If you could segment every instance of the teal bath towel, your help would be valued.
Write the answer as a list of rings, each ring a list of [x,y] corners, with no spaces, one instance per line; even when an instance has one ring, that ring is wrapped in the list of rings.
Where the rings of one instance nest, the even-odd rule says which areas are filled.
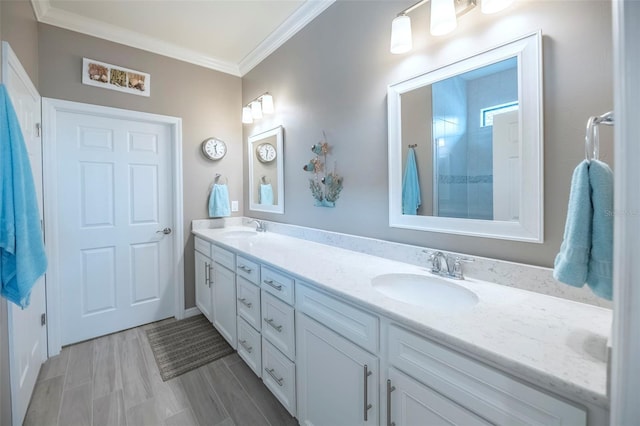
[[[593,159],[590,163],[584,161],[578,165],[573,174],[564,238],[559,252],[555,259],[553,277],[559,281],[577,287],[582,287],[586,282],[596,295],[611,300],[612,294],[613,208],[613,175],[608,165]]]
[[[210,195],[209,202],[209,217],[225,217],[230,216],[230,212],[229,197],[228,188],[226,184],[214,184]]]
[[[420,188],[414,147],[408,149],[407,157],[403,179],[402,190],[402,213],[406,215],[416,215],[421,202]]]
[[[591,198],[593,209],[592,234],[592,242],[586,282],[595,294],[608,300],[612,300],[613,252],[613,173],[607,164],[597,160],[592,160],[589,166],[589,179],[591,190]]]
[[[273,205],[274,199],[272,186],[269,182],[268,184],[260,184],[260,204],[269,205]]]
[[[10,301],[24,308],[28,306],[31,290],[37,279],[46,272],[47,262],[43,240],[40,218],[34,183],[28,155],[18,120],[4,85],[0,85],[0,260],[1,295]]]

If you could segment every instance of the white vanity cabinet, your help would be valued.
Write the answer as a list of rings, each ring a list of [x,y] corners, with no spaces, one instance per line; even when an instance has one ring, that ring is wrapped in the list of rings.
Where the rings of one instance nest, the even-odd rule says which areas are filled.
[[[213,245],[213,260],[215,263],[210,278],[213,315],[213,324],[220,333],[235,350],[237,347],[237,329],[236,306],[236,289],[235,262],[235,254],[232,252],[217,246]]]
[[[210,279],[213,267],[213,262],[210,257],[211,255],[211,244],[197,237],[195,237],[195,297],[196,305],[202,314],[211,322],[213,322],[212,297],[211,294]]]
[[[378,391],[379,363],[378,358],[302,313],[296,312],[296,320],[298,409],[298,419],[301,424],[319,426],[350,425],[378,425],[379,404]]]
[[[298,419],[301,424],[326,425],[377,425],[379,417],[379,392],[380,362],[376,354],[378,347],[379,321],[376,316],[358,309],[306,284],[296,283],[296,353],[298,396]]]
[[[484,364],[391,323],[388,328],[388,357],[386,394],[387,404],[385,412],[389,424],[394,423],[399,426],[416,424],[413,419],[421,415],[438,415],[433,419],[446,419],[451,424],[544,425],[562,425],[583,426],[587,424],[586,411],[539,390]],[[447,424],[444,420],[433,420],[437,423]]]

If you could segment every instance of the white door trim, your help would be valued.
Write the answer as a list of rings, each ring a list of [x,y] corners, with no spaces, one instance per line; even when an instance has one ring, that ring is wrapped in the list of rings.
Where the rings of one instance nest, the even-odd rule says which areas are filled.
[[[613,27],[614,69],[613,75],[615,123],[614,140],[615,144],[614,175],[615,182],[614,213],[614,312],[612,337],[611,392],[611,425],[637,424],[640,414],[638,399],[640,392],[640,357],[640,309],[640,286],[640,267],[637,256],[640,251],[640,194],[636,183],[640,180],[638,164],[640,157],[640,121],[640,83],[638,77],[640,70],[640,51],[636,45],[640,37],[640,3],[635,1],[612,1]]]
[[[151,122],[161,124],[167,124],[171,127],[172,185],[172,207],[174,236],[172,250],[175,290],[175,317],[181,320],[184,316],[184,272],[183,253],[184,249],[183,206],[182,141],[182,122],[181,118],[108,107],[47,98],[42,98],[43,114],[44,204],[45,228],[45,237],[49,267],[47,275],[47,308],[49,320],[48,335],[49,356],[57,355],[61,349],[61,307],[58,262],[58,254],[51,248],[56,247],[60,237],[57,227],[58,198],[56,150],[57,152],[56,131],[57,113],[64,112],[87,114],[116,119],[125,119]]]

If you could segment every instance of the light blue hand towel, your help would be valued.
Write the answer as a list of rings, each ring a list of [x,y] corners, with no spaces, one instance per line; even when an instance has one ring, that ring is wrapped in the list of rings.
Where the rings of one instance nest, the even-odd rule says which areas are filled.
[[[595,294],[608,300],[612,300],[613,250],[613,173],[607,164],[597,160],[592,160],[589,166],[589,179],[591,191],[591,200],[593,208],[592,237],[591,249],[586,282]]]
[[[402,212],[406,215],[416,215],[421,202],[420,188],[415,155],[415,151],[413,148],[409,148],[408,150],[402,187]]]
[[[272,186],[269,182],[268,184],[261,184],[260,187],[260,204],[269,205],[273,205],[273,191]]]
[[[209,217],[225,217],[230,216],[230,209],[228,188],[226,184],[214,184],[210,195],[209,202]]]
[[[589,178],[589,165],[588,161],[583,161],[576,168],[573,173],[567,216],[563,240],[560,250],[555,259],[553,275],[556,280],[577,287],[582,287],[587,279],[592,237],[592,224],[593,212],[591,202]]]
[[[597,296],[611,300],[612,292],[613,214],[613,173],[607,165],[597,160],[593,160],[589,163],[583,161],[574,171],[563,243],[555,260],[553,276],[557,280],[581,288],[586,283]]]
[[[46,272],[47,263],[40,221],[39,211],[29,158],[18,120],[4,85],[0,85],[0,254],[0,269],[1,295],[10,301],[24,308],[28,306],[31,290],[37,279]]]

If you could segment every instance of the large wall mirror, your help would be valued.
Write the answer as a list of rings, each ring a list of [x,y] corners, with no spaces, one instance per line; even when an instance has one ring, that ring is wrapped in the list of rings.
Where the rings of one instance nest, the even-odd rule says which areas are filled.
[[[253,135],[248,138],[249,195],[249,206],[250,210],[283,214],[284,210],[283,148],[283,128],[280,126],[259,134]]]
[[[390,226],[394,227],[541,243],[543,239],[543,158],[541,33],[537,32],[498,47],[405,81],[388,86],[389,211]]]

